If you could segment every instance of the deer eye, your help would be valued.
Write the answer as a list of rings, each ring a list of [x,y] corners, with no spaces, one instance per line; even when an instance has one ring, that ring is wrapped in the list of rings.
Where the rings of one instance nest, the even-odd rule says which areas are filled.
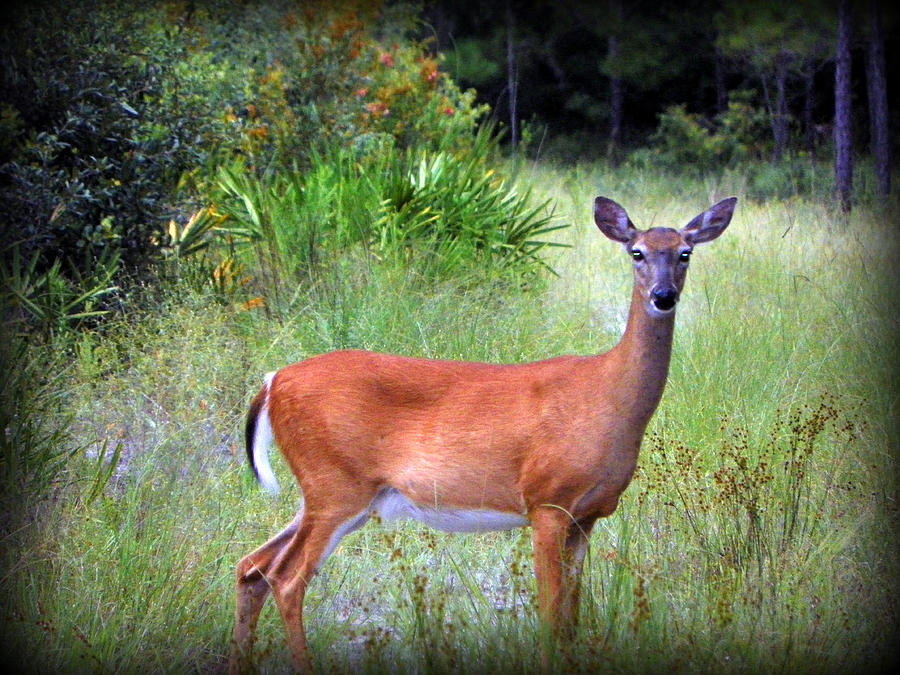
[[[685,250],[680,253],[679,258],[681,262],[688,262],[690,258],[691,254],[691,250]]]
[[[636,261],[640,261],[644,259],[644,255],[642,251],[635,249],[631,251],[631,253],[632,258]]]

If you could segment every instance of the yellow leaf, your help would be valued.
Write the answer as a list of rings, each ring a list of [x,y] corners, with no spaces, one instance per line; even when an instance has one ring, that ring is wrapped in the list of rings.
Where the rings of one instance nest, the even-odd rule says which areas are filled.
[[[242,303],[241,308],[248,311],[256,308],[265,307],[265,300],[259,296]]]

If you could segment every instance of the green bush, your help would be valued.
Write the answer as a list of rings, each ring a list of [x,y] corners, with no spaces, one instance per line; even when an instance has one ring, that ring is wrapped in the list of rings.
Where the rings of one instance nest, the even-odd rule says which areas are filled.
[[[748,160],[759,160],[765,152],[768,134],[765,113],[752,105],[753,92],[739,92],[732,93],[727,110],[711,119],[687,111],[684,104],[671,106],[659,115],[659,126],[651,138],[653,145],[650,153],[640,153],[632,159],[639,163],[652,162],[661,168],[698,175],[714,170],[731,167]]]
[[[0,349],[0,428],[3,432],[0,436],[0,497],[4,514],[13,506],[7,498],[27,492],[37,499],[44,498],[74,449],[71,435],[68,430],[72,415],[63,413],[62,373],[48,367],[51,363],[58,367],[60,363],[53,363],[53,359],[29,349],[25,343],[5,335]],[[9,534],[0,526],[0,538]]]
[[[488,107],[476,105],[474,91],[462,92],[439,68],[438,58],[430,54],[427,44],[403,38],[388,22],[403,26],[413,23],[410,8],[378,12],[362,3],[342,3],[334,7],[307,7],[301,15],[289,10],[281,17],[277,56],[255,79],[244,111],[230,110],[228,119],[244,136],[243,152],[257,168],[290,168],[295,162],[304,167],[315,153],[337,145],[351,147],[377,139],[401,148],[462,151],[468,147],[480,118],[486,113]],[[388,44],[385,37],[399,38]]]
[[[753,105],[753,101],[756,95],[752,90],[738,90],[730,93],[727,109],[715,118],[715,134],[721,138],[726,150],[723,158],[727,164],[732,166],[740,162],[760,160],[771,151],[771,132],[766,111]]]
[[[221,170],[219,181],[222,196],[215,207],[229,217],[218,229],[218,233],[253,250],[253,267],[259,270],[265,289],[276,298],[282,285],[313,278],[321,265],[336,261],[346,251],[360,246],[375,259],[418,268],[435,281],[472,268],[503,270],[527,276],[546,266],[539,254],[547,246],[553,245],[545,236],[564,225],[556,225],[546,203],[534,204],[528,191],[521,191],[486,165],[493,146],[489,130],[483,131],[470,154],[459,156],[443,151],[404,151],[394,148],[362,157],[338,146],[326,153],[312,155],[310,168],[257,174],[242,163]]]
[[[815,162],[807,154],[803,153],[797,156],[788,157],[778,164],[768,162],[748,163],[743,170],[748,196],[759,201],[771,199],[785,199],[798,194],[817,196],[826,200],[833,189],[833,172],[824,167],[817,169]]]
[[[758,200],[806,195],[827,198],[833,188],[831,170],[824,166],[819,167],[812,156],[804,152],[788,156],[776,164],[764,159],[771,151],[770,132],[765,111],[753,105],[754,91],[738,91],[732,92],[727,111],[710,119],[687,111],[684,105],[671,106],[659,116],[659,125],[652,138],[653,146],[633,152],[629,158],[629,164],[638,168],[667,171],[685,176],[700,178],[716,172],[724,173],[729,181],[741,186],[749,197]]]
[[[8,76],[0,84],[4,104],[0,114],[0,216],[8,226],[0,237],[0,250],[18,245],[27,259],[37,251],[39,273],[61,261],[64,275],[72,268],[84,277],[100,259],[120,258],[122,269],[145,277],[164,251],[170,220],[182,227],[215,186],[217,167],[240,157],[259,174],[313,165],[314,155],[339,146],[366,154],[374,147],[423,148],[464,154],[484,109],[474,104],[474,92],[463,93],[439,71],[425,44],[408,41],[394,25],[410,26],[413,9],[342,3],[339,7],[308,5],[300,14],[290,2],[238,6],[225,2],[147,7],[140,3],[75,3],[75,7],[46,3],[16,7],[4,29],[0,60]]]
[[[375,223],[376,248],[385,255],[407,254],[411,250],[422,250],[438,277],[448,275],[472,262],[500,269],[509,267],[528,272],[546,266],[538,253],[551,243],[543,237],[564,225],[554,225],[546,203],[533,205],[528,191],[521,192],[484,164],[478,156],[459,158],[445,152],[409,154],[400,162],[390,162],[386,181],[381,191],[382,205],[380,216]]]
[[[63,12],[62,8],[52,4],[20,7],[5,32],[4,62],[14,63],[3,94],[20,118],[27,133],[18,134],[9,161],[0,170],[3,187],[0,215],[8,225],[0,242],[4,248],[18,242],[28,256],[39,250],[42,270],[51,267],[56,260],[67,260],[81,273],[88,273],[97,258],[117,253],[128,268],[144,267],[163,214],[171,207],[172,194],[186,160],[187,138],[173,134],[161,139],[141,132],[154,112],[142,106],[142,92],[153,87],[151,72],[129,56],[148,47],[115,15],[102,5],[92,12]]]
[[[651,138],[656,144],[656,158],[668,168],[690,172],[705,171],[724,163],[726,148],[722,137],[714,133],[711,127],[702,116],[687,112],[684,103],[666,109],[659,117],[659,126]]]
[[[83,275],[76,268],[64,273],[61,260],[56,259],[50,267],[42,271],[39,267],[40,252],[33,253],[30,260],[24,259],[18,246],[14,246],[0,261],[0,320],[6,333],[24,335],[32,332],[46,341],[65,334],[74,327],[84,325],[106,314],[108,310],[102,308],[104,300],[118,289],[111,283],[118,266],[116,255],[99,260],[89,275]]]

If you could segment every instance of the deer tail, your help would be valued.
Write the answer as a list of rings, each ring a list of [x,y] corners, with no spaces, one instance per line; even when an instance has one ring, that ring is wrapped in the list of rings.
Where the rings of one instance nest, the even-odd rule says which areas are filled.
[[[245,429],[245,438],[247,454],[250,465],[257,479],[264,489],[274,494],[279,491],[279,485],[270,465],[268,456],[273,437],[271,424],[268,412],[271,383],[275,373],[268,373],[265,377],[264,385],[251,403],[248,413]]]

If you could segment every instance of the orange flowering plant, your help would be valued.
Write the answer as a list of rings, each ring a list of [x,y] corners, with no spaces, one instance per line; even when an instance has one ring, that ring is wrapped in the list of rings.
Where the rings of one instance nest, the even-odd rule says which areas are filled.
[[[426,41],[393,45],[390,50],[376,52],[365,74],[368,86],[356,91],[363,104],[358,123],[358,130],[364,133],[381,133],[390,135],[399,147],[418,147],[454,151],[469,145],[478,122],[487,111],[487,106],[475,104],[475,91],[462,92],[447,74],[440,70],[441,57],[430,52]]]
[[[346,147],[372,147],[371,138],[395,147],[456,151],[465,148],[488,107],[476,104],[474,91],[463,92],[440,68],[441,57],[429,50],[429,43],[405,40],[387,46],[373,36],[381,19],[379,2],[357,2],[330,8],[327,4],[307,6],[299,15],[292,13],[281,18],[281,28],[293,38],[284,42],[295,47],[278,53],[263,73],[248,84],[246,107],[240,111],[228,109],[225,117],[242,136],[241,150],[258,168],[304,163],[311,153],[331,144]]]

